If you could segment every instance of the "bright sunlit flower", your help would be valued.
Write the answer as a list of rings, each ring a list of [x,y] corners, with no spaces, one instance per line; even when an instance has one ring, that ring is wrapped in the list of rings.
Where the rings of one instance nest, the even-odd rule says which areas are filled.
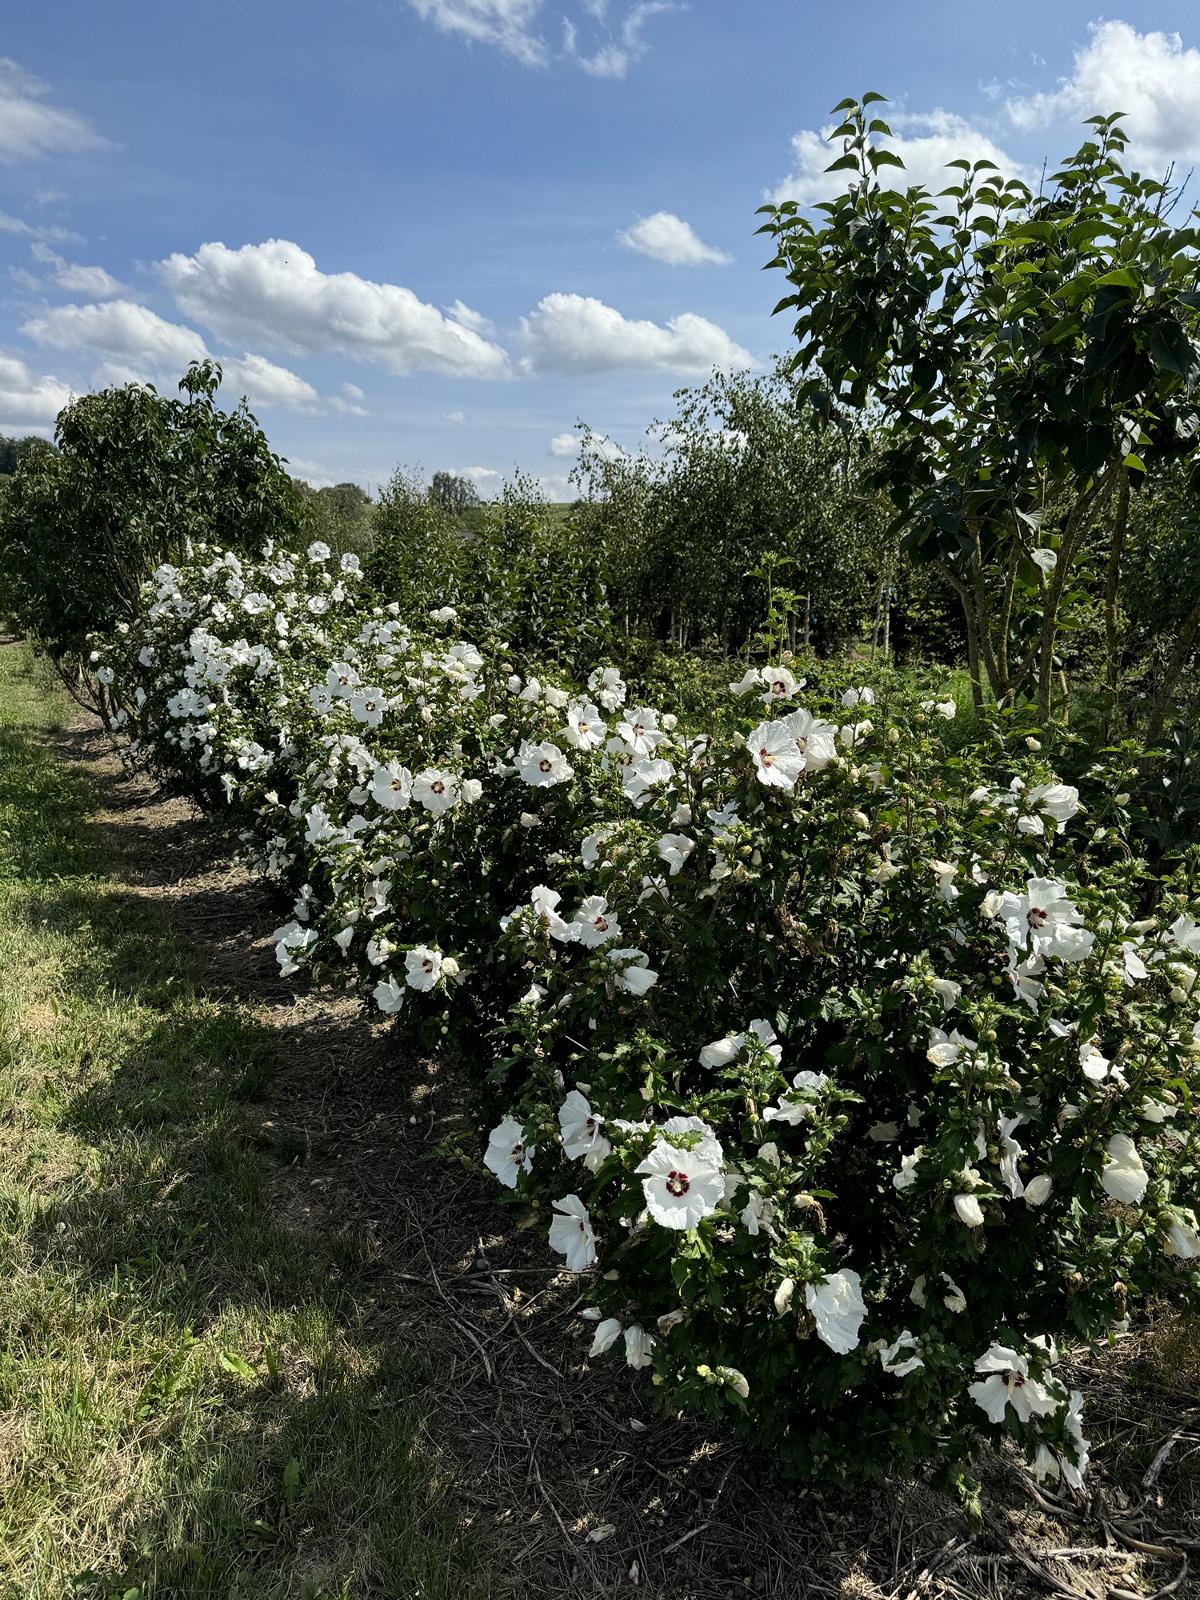
[[[597,1259],[596,1242],[587,1208],[577,1194],[571,1194],[553,1202],[554,1216],[549,1229],[549,1242],[552,1248],[564,1255],[568,1270],[581,1273]]]
[[[484,1163],[504,1186],[515,1189],[519,1174],[532,1172],[534,1147],[526,1144],[522,1125],[508,1115],[492,1130],[484,1157]]]

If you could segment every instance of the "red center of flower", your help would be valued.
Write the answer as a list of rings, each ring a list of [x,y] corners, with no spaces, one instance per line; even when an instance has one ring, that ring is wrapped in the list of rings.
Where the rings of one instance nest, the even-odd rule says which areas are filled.
[[[510,1152],[510,1159],[518,1165],[523,1164],[525,1153],[523,1142],[517,1142],[512,1148]]]
[[[434,781],[430,786],[432,793],[440,795],[445,792],[445,785],[443,781],[439,779]]]
[[[393,792],[401,793],[403,789],[403,781],[398,777],[394,777],[391,781],[390,786]]]
[[[1027,921],[1031,927],[1045,927],[1049,920],[1049,913],[1042,907],[1030,906],[1027,916]]]
[[[547,758],[542,758],[539,762],[539,770],[544,773],[549,773],[552,769],[552,762]]]
[[[760,747],[759,756],[762,764],[768,766],[772,764],[772,758],[768,751],[767,747]]]
[[[608,931],[608,922],[602,915],[594,919],[594,925],[597,931],[604,932]]]
[[[666,1190],[674,1197],[681,1197],[687,1193],[690,1187],[690,1181],[686,1174],[672,1169],[667,1175],[665,1182]]]

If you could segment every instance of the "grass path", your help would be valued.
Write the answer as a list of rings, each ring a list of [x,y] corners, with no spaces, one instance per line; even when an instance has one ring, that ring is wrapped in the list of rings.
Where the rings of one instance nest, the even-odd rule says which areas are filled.
[[[257,1139],[254,1105],[277,1069],[277,1038],[245,1007],[208,993],[165,908],[130,892],[106,833],[91,821],[97,798],[84,771],[57,759],[47,743],[65,727],[71,709],[18,646],[0,646],[0,1594],[7,1600],[168,1600],[293,1600],[468,1597],[488,1592],[479,1554],[462,1528],[448,1468],[427,1439],[421,1366],[363,1330],[353,1254],[336,1235],[284,1226],[270,1200],[274,1164]]]

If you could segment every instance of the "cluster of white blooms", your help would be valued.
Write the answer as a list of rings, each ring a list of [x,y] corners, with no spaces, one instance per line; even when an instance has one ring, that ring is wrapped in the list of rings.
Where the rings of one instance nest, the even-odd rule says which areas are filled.
[[[931,1417],[1010,1431],[1038,1472],[1077,1482],[1087,1457],[1078,1396],[1055,1376],[1055,1336],[1100,1334],[1199,1256],[1191,1099],[1200,1060],[1200,928],[1183,879],[1145,904],[1119,850],[1081,860],[1079,791],[1001,751],[948,777],[936,730],[955,708],[935,699],[897,713],[877,686],[810,693],[785,665],[751,669],[731,690],[731,706],[752,705],[742,733],[700,733],[630,696],[618,670],[601,664],[581,684],[457,637],[453,607],[416,622],[360,596],[357,563],[313,545],[306,558],[269,553],[257,564],[205,550],[154,575],[139,621],[96,652],[134,749],[234,816],[248,854],[290,908],[273,937],[281,971],[350,974],[379,1011],[460,1041],[503,1110],[483,1159],[498,1181],[544,1207],[549,1242],[574,1273],[595,1267],[592,1356],[615,1349],[687,1398],[773,1423],[792,1406],[824,1407],[847,1440],[852,1389],[910,1441]],[[795,1428],[788,1447],[827,1468],[834,1435]]]

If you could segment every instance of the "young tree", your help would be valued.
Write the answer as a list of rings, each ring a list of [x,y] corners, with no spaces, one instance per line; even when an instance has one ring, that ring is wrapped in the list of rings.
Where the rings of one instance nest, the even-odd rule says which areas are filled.
[[[211,539],[236,550],[257,554],[267,539],[290,544],[302,530],[301,496],[243,401],[232,413],[219,410],[215,402],[222,369],[209,361],[192,365],[180,385],[181,399],[167,399],[150,386],[131,384],[80,397],[63,409],[55,426],[57,450],[34,450],[21,459],[0,505],[0,560],[5,608],[54,662],[72,691],[88,700],[88,676],[82,672],[91,632],[106,632],[135,614],[141,584],[160,563],[178,556],[188,540]]]
[[[770,265],[785,272],[793,288],[775,310],[794,310],[798,388],[825,416],[836,419],[874,405],[888,434],[877,477],[899,511],[910,555],[939,563],[963,604],[977,705],[987,682],[999,702],[1033,701],[1043,722],[1051,718],[1059,638],[1085,546],[1102,543],[1108,662],[1104,685],[1111,706],[1119,696],[1121,651],[1117,607],[1132,490],[1150,466],[1194,452],[1200,432],[1195,390],[1200,373],[1200,306],[1195,227],[1173,225],[1169,184],[1128,171],[1122,160],[1126,140],[1118,115],[1090,118],[1093,134],[1037,194],[985,161],[950,163],[955,181],[935,199],[923,186],[893,187],[900,157],[880,143],[891,131],[869,108],[883,97],[872,94],[837,106],[840,153],[828,170],[848,173],[847,191],[805,215],[793,201],[763,208],[777,252]],[[1200,595],[1192,595],[1191,613],[1200,623]]]

